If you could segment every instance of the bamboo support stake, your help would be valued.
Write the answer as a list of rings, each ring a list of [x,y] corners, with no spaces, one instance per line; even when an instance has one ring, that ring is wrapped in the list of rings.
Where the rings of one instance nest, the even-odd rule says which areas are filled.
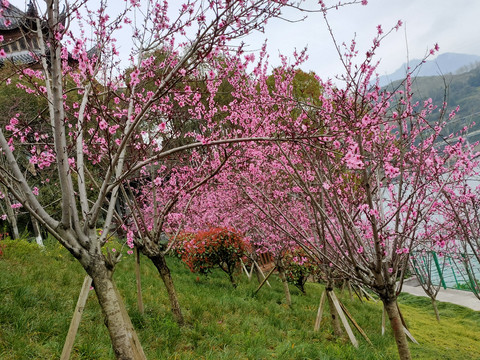
[[[397,309],[401,319],[402,325],[403,323],[404,331],[405,333],[410,340],[416,344],[420,344],[417,341],[409,331],[405,321],[398,305],[398,302],[397,305]]]
[[[250,279],[252,278],[254,269],[255,267],[253,264],[250,269],[250,271],[249,275]]]
[[[317,313],[316,322],[315,320],[314,330],[315,332],[319,331],[321,320],[323,314],[323,310],[326,298],[326,291],[323,291],[321,297]]]
[[[385,308],[383,305],[382,316],[382,326],[381,331],[382,337],[385,333],[385,329],[386,315],[386,313]]]
[[[265,275],[260,267],[256,261],[254,263],[260,273],[265,280]],[[266,282],[269,287],[271,287],[270,282],[269,284],[268,279]]]
[[[245,265],[242,259],[240,259],[241,265],[242,265],[242,269],[243,269],[247,277],[249,282],[251,281],[251,274],[249,274],[248,270],[247,270]]]
[[[275,265],[260,284],[258,288],[255,290],[254,294],[256,294],[263,286],[267,281],[268,283],[268,279],[273,273],[276,268]]]
[[[138,247],[135,247],[135,271],[136,277],[137,297],[138,307],[140,314],[144,315],[144,307],[142,293],[141,281],[140,266],[140,251]]]
[[[146,360],[146,356],[144,353],[142,346],[129,316],[122,298],[117,288],[114,284],[114,289],[117,297],[121,313],[127,326],[127,330],[132,341],[133,359],[131,360]]]
[[[377,303],[377,300],[370,294],[364,289],[362,289],[364,288],[360,286],[359,288],[360,288],[362,292],[366,295],[366,297],[372,300],[376,303]]]
[[[357,297],[360,301],[361,302],[363,302],[362,292],[359,290],[358,292],[355,286],[353,284],[352,287],[353,291]]]
[[[363,330],[354,319],[352,315],[349,313],[347,309],[343,303],[339,302],[340,305],[342,309],[348,318],[352,323],[354,326],[365,339],[369,344],[373,346],[372,342],[370,340],[366,334]]]
[[[334,292],[330,291],[327,295],[330,296],[333,302],[339,316],[348,335],[350,339],[350,340],[355,348],[358,348],[358,343],[348,322],[336,296]]]
[[[92,281],[92,279],[87,275],[84,280],[77,302],[67,335],[61,355],[60,360],[69,360],[70,356],[78,329],[85,306],[89,293]]]
[[[351,302],[352,301],[353,301],[352,287],[350,281],[351,280],[347,280],[347,286]]]
[[[420,344],[417,341],[409,331],[406,327],[403,327],[405,333],[410,340],[416,344]]]

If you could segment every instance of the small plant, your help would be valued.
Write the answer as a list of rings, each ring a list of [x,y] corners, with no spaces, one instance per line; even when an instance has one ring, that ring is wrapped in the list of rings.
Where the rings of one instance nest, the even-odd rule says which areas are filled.
[[[302,249],[298,248],[287,253],[285,257],[286,271],[286,277],[287,281],[295,286],[304,294],[306,294],[305,288],[305,284],[310,276],[316,275],[318,271],[318,267]]]
[[[241,258],[245,255],[246,247],[246,243],[243,237],[234,230],[225,228],[210,228],[209,230],[196,233],[194,237],[186,237],[187,240],[180,244],[177,248],[181,258],[192,272],[207,275],[214,268],[218,267],[226,273],[234,287],[236,287],[236,283],[233,277],[233,274]]]
[[[474,292],[479,292],[480,290],[476,284],[480,283],[480,281],[479,279],[475,279],[475,281],[471,281],[466,283],[460,283],[456,285],[456,289],[460,290],[464,290]]]

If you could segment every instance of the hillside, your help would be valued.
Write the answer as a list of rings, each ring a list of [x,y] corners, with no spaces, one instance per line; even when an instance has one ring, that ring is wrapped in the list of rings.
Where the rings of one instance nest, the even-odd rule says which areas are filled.
[[[414,59],[404,64],[392,74],[380,76],[379,80],[382,87],[387,85],[393,82],[404,78],[408,68],[412,71],[414,70],[414,77],[440,76],[450,74],[460,74],[468,71],[480,64],[480,56],[474,55],[451,53],[445,53],[437,56],[435,59],[426,61],[420,66],[422,60],[418,59]]]
[[[470,71],[458,74],[448,74],[441,76],[419,76],[415,77],[412,83],[412,88],[414,101],[423,101],[431,97],[434,104],[440,108],[443,102],[447,101],[447,112],[444,120],[448,120],[448,114],[458,106],[460,107],[456,117],[452,120],[447,122],[448,126],[445,132],[446,136],[451,133],[456,134],[466,126],[470,127],[468,130],[468,140],[472,142],[480,140],[480,66],[478,65]],[[397,80],[384,88],[390,90],[397,88],[400,84],[400,80]],[[436,121],[439,117],[439,112],[437,111],[429,117],[431,121]]]
[[[395,343],[388,325],[385,336],[381,335],[382,303],[349,298],[347,290],[343,293],[337,289],[337,294],[372,341],[372,347],[355,331],[360,347],[356,349],[350,345],[346,336],[335,338],[326,312],[318,332],[313,330],[320,295],[324,288],[322,284],[308,283],[306,296],[292,286],[293,307],[289,308],[284,302],[282,285],[276,276],[269,279],[271,285],[254,294],[258,285],[256,281],[248,282],[245,275],[238,273],[238,287],[234,290],[225,274],[218,270],[206,277],[193,274],[177,258],[168,258],[181,304],[184,310],[187,326],[180,328],[174,321],[169,309],[167,293],[152,262],[142,261],[142,283],[145,314],[137,310],[135,285],[134,258],[125,256],[115,272],[115,279],[141,340],[148,359],[222,359],[226,360],[247,359],[398,359]],[[84,275],[83,271],[70,254],[53,241],[46,241],[47,248],[42,251],[35,245],[20,241],[1,240],[0,245],[0,270],[3,275],[0,280],[0,360],[27,359],[59,359]],[[420,344],[410,343],[413,359],[474,359],[480,352],[480,319],[476,311],[446,303],[439,303],[441,322],[437,323],[429,299],[402,294],[400,298],[400,307],[411,332]],[[86,305],[74,345],[71,359],[110,359],[114,357],[95,294],[92,290]]]

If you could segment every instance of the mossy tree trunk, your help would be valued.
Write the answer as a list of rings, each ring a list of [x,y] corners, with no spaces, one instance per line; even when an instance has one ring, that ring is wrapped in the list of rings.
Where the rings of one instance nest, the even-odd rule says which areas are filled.
[[[171,310],[176,321],[179,326],[183,326],[185,323],[176,291],[171,274],[170,270],[166,262],[165,255],[160,252],[156,254],[149,256],[150,259],[153,263],[157,269],[159,273],[166,288],[171,306]]]
[[[126,312],[123,302],[116,288],[113,278],[113,271],[100,262],[93,262],[92,266],[87,268],[87,271],[92,278],[95,291],[104,316],[104,320],[109,333],[116,359],[125,359],[142,360],[146,358],[140,343]]]

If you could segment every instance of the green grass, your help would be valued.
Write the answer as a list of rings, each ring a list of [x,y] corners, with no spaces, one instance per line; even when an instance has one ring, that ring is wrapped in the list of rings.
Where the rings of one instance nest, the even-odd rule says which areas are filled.
[[[360,347],[355,350],[346,337],[335,338],[325,313],[319,333],[312,332],[319,300],[323,285],[307,283],[305,296],[292,287],[292,309],[285,305],[281,283],[274,277],[270,282],[273,288],[265,287],[254,297],[257,282],[248,283],[246,277],[240,275],[238,289],[233,289],[226,275],[219,270],[207,278],[191,273],[178,259],[168,258],[187,324],[184,328],[178,328],[170,312],[166,292],[157,272],[148,259],[142,257],[142,283],[145,312],[143,316],[137,310],[133,256],[126,256],[118,266],[115,278],[149,359],[361,359],[398,359],[394,341],[388,328],[385,336],[381,336],[381,304],[349,299],[348,295],[336,292],[373,342],[373,348],[356,332]],[[60,355],[85,272],[66,251],[51,243],[45,252],[26,242],[2,242],[5,246],[0,262],[0,359],[58,359]],[[480,313],[455,305],[440,303],[441,324],[437,323],[428,298],[401,295],[400,306],[412,333],[421,345],[410,344],[413,359],[480,359]],[[72,359],[113,359],[108,335],[93,291],[89,297],[75,343]]]

